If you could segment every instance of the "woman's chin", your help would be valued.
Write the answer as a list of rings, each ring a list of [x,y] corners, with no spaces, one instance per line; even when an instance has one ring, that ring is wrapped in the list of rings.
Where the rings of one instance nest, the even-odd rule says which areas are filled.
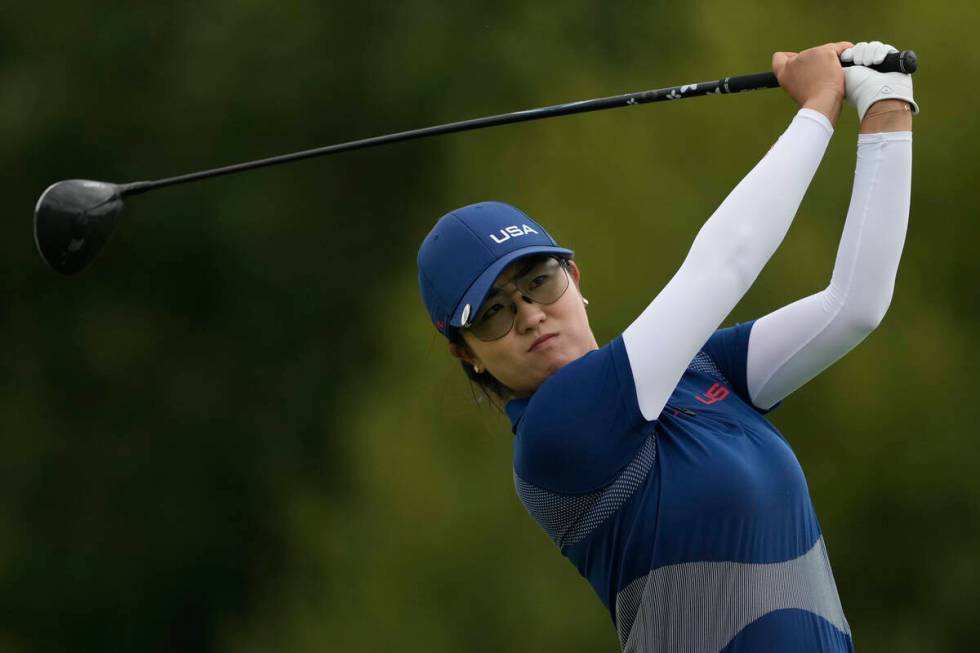
[[[558,371],[563,367],[577,358],[570,355],[566,352],[554,351],[556,352],[548,352],[553,354],[549,356],[544,366],[544,373],[546,377],[549,377]]]

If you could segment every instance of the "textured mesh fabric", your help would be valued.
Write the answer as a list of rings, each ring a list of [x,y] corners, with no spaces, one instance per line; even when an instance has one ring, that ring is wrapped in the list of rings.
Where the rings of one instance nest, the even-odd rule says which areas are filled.
[[[593,493],[581,495],[569,495],[556,493],[537,487],[521,478],[515,471],[514,478],[515,489],[523,505],[559,547],[570,546],[581,541],[597,528],[632,496],[643,482],[655,462],[656,452],[656,437],[650,434],[632,462],[624,468],[615,481],[606,487]],[[708,354],[700,350],[687,369],[705,374],[722,383],[729,383],[724,375]]]
[[[842,632],[850,634],[850,628],[844,616],[822,536],[807,553],[792,560],[766,564],[749,564],[726,561],[699,561],[661,567],[632,582],[617,597],[616,606],[619,638],[624,651],[641,653],[714,653],[721,650],[747,625],[765,615],[779,610],[798,609],[820,616]]]
[[[694,371],[705,374],[724,384],[729,385],[729,382],[710,356],[705,351],[700,351],[690,363],[689,368]]]
[[[584,539],[629,500],[640,486],[653,466],[656,454],[656,438],[651,435],[646,440],[632,462],[626,466],[616,480],[604,489],[587,495],[571,496],[558,494],[533,486],[514,474],[515,489],[523,505],[559,547],[570,546]]]

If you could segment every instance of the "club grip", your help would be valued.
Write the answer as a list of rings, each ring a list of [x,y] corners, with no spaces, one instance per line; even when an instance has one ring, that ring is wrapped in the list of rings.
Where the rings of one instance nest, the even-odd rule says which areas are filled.
[[[904,50],[899,52],[893,52],[886,55],[884,59],[880,64],[869,66],[868,67],[879,72],[898,72],[909,74],[916,72],[917,68],[917,57],[914,51],[908,50]],[[855,65],[853,62],[842,62],[841,67],[849,67]]]

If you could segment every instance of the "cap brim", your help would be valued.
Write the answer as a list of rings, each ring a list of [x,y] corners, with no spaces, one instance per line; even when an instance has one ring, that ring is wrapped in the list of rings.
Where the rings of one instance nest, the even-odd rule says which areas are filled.
[[[482,273],[467,290],[461,300],[453,310],[449,325],[458,328],[463,326],[463,315],[468,305],[470,308],[466,319],[474,318],[479,309],[500,273],[515,260],[531,255],[543,253],[556,254],[569,257],[574,255],[574,251],[560,247],[539,245],[513,251],[497,260]]]

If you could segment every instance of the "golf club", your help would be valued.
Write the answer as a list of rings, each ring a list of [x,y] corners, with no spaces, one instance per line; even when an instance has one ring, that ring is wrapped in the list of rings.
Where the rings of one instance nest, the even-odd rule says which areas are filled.
[[[123,184],[76,179],[60,181],[48,187],[39,198],[34,213],[34,236],[39,253],[51,268],[65,275],[76,274],[88,265],[109,239],[124,205],[123,198],[156,189],[334,153],[443,134],[564,115],[678,99],[779,87],[775,73],[765,72],[723,78],[716,81],[680,85],[467,120],[358,140],[152,181],[141,181]],[[911,74],[918,68],[915,52],[906,50],[889,54],[882,63],[870,68],[882,72],[899,72]],[[841,62],[844,68],[853,64]]]

